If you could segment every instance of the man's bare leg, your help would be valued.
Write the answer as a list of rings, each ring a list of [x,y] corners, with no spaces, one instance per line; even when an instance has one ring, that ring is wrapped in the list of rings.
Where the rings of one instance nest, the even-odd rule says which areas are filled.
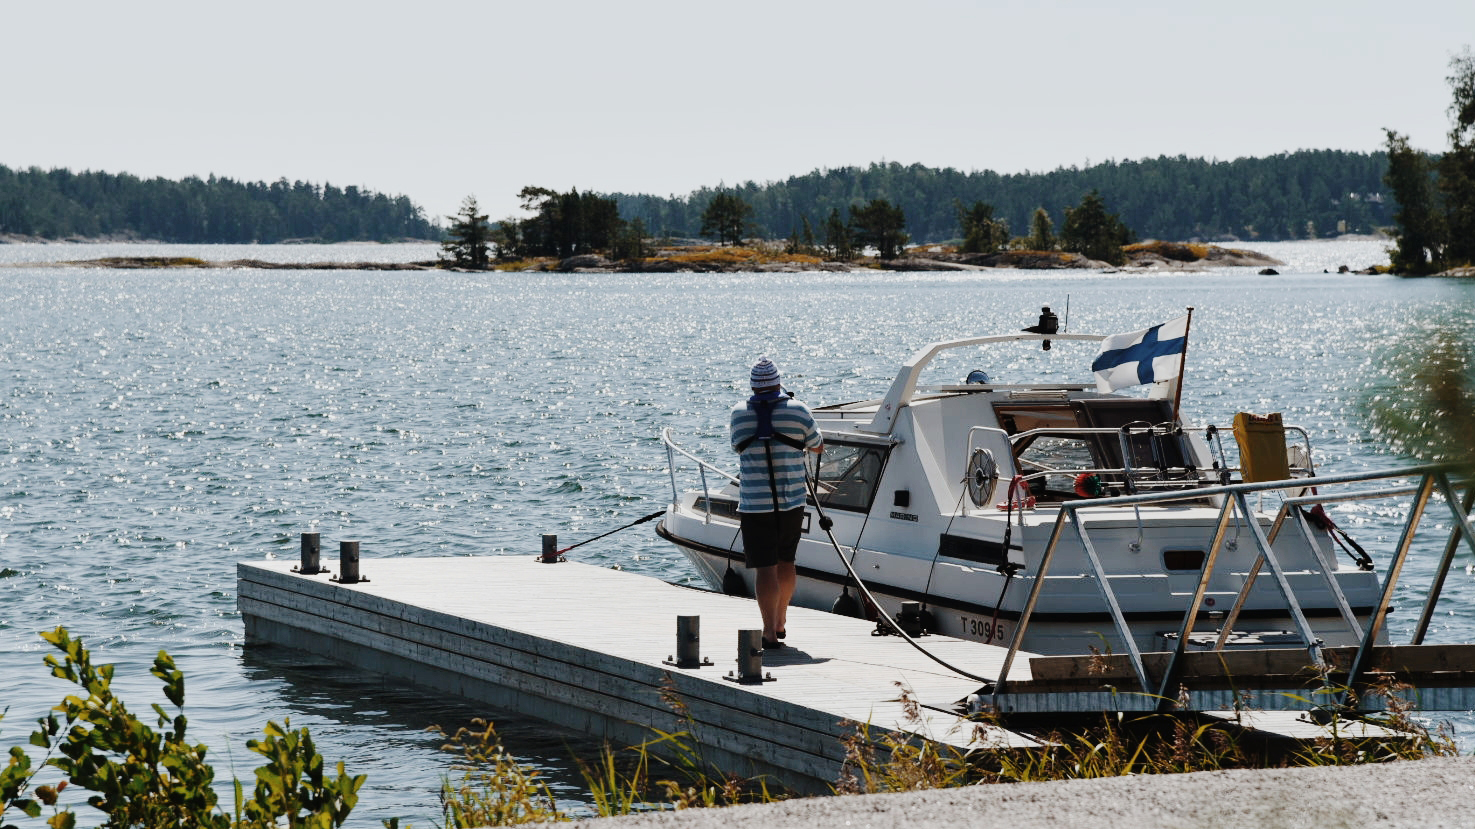
[[[762,637],[768,642],[776,641],[776,625],[779,619],[782,590],[778,569],[784,565],[779,565],[754,568],[756,600],[759,606],[763,626]]]
[[[787,611],[795,591],[797,578],[795,562],[781,562],[774,567],[777,586],[778,597],[775,603],[774,618],[775,634],[779,632],[786,632],[786,623]]]

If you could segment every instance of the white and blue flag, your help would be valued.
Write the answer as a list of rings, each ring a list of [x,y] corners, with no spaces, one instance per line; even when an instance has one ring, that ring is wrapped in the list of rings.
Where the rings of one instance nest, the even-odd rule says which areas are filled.
[[[1106,393],[1131,386],[1161,382],[1178,377],[1182,356],[1185,351],[1189,317],[1185,316],[1145,330],[1109,336],[1102,341],[1101,350],[1092,365],[1098,392]]]

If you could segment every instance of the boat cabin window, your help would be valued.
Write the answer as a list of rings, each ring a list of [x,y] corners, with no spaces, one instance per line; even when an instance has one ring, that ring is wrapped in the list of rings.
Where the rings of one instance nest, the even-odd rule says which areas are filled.
[[[874,499],[885,463],[887,449],[879,446],[851,444],[827,439],[820,460],[816,486],[822,507],[861,511],[868,511]]]
[[[1166,481],[1177,481],[1169,486],[1197,485],[1197,474],[1185,468],[1186,452],[1183,437],[1148,428],[1172,422],[1171,408],[1167,400],[1106,398],[1030,403],[999,403],[994,406],[1000,425],[1010,435],[1017,464],[1029,482],[1035,496],[1049,501],[1120,494],[1124,489],[1128,465],[1139,488],[1164,486]],[[1127,443],[1128,454],[1124,462],[1120,428],[1133,424]],[[1095,481],[1083,479],[1089,475],[1097,476]]]

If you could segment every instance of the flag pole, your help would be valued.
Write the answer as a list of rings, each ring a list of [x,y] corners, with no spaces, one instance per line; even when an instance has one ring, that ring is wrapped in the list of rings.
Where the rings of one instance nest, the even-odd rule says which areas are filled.
[[[1184,344],[1183,350],[1180,355],[1180,363],[1173,404],[1174,422],[1182,423],[1180,412],[1182,388],[1185,374],[1189,331],[1191,327],[1192,315],[1194,310],[1194,306],[1188,306],[1187,311],[1187,319],[1185,323]]]

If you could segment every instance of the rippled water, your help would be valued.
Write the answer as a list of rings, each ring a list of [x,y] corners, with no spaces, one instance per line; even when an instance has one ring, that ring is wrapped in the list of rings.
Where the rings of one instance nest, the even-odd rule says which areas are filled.
[[[250,259],[281,263],[355,262],[411,262],[435,260],[440,250],[439,244],[426,242],[371,244],[361,243],[321,244],[174,244],[152,243],[84,243],[51,242],[0,244],[0,264],[39,263],[78,261],[111,257],[190,257],[219,262]]]
[[[599,275],[106,270],[0,267],[0,671],[8,713],[0,731],[9,744],[22,743],[33,719],[66,692],[44,672],[38,631],[64,623],[113,663],[136,711],[159,697],[146,668],[160,647],[173,653],[188,676],[191,728],[244,775],[253,766],[243,744],[269,718],[310,726],[323,754],[369,776],[355,823],[367,827],[395,814],[428,826],[448,760],[424,726],[461,724],[484,710],[280,651],[244,651],[235,600],[235,562],[295,554],[299,532],[321,531],[327,556],[340,538],[360,539],[367,575],[375,557],[536,553],[544,531],[571,543],[661,508],[670,489],[658,432],[668,426],[724,462],[726,408],[744,391],[746,368],[759,353],[771,354],[804,400],[821,404],[879,395],[903,358],[928,341],[1014,329],[1032,322],[1042,304],[1070,308],[1070,330],[1110,332],[1138,329],[1196,307],[1184,401],[1188,415],[1226,425],[1235,410],[1278,411],[1310,430],[1324,471],[1378,468],[1397,462],[1363,428],[1353,405],[1384,347],[1410,319],[1469,324],[1475,304],[1470,283],[1320,273],[1377,256],[1378,242],[1287,244],[1274,253],[1305,273],[1269,277],[1244,268],[1206,274],[984,273],[949,274]],[[646,525],[579,549],[581,559],[679,580],[694,580],[690,566]],[[576,735],[493,713],[515,751],[546,768],[563,791],[571,791],[570,753],[588,745]],[[1460,569],[1437,637],[1475,640],[1475,583]],[[997,380],[1039,368],[1084,378],[1090,357],[1060,347],[1046,355],[985,365]],[[1348,517],[1353,531],[1375,536],[1396,532],[1397,516],[1369,507]],[[295,258],[306,245],[203,257]],[[324,246],[355,262],[381,246]],[[939,371],[960,377],[975,365],[943,361]],[[68,247],[68,260],[115,254]],[[172,245],[164,255],[200,255]]]

